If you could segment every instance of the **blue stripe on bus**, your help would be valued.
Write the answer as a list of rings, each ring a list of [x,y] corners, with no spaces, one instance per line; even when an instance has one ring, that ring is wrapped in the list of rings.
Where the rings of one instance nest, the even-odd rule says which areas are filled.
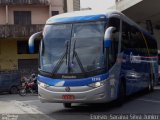
[[[111,44],[111,40],[105,40],[104,43],[105,48],[111,47],[110,46]]]
[[[29,45],[29,53],[33,54],[34,52],[34,45]]]
[[[57,84],[61,82],[64,82],[63,86],[85,86],[91,84],[98,81],[93,80],[97,78],[98,78],[100,82],[101,81],[102,81],[108,78],[110,76],[107,74],[103,74],[101,75],[100,75],[92,77],[80,79],[55,79],[46,77],[39,75],[38,76],[38,81],[39,81],[51,86],[55,86]]]
[[[54,17],[51,18],[45,23],[49,24],[56,23],[65,22],[69,22],[84,21],[90,21],[97,20],[106,19],[106,16],[102,14],[100,15],[95,15],[85,16],[71,17],[58,18],[54,18]]]

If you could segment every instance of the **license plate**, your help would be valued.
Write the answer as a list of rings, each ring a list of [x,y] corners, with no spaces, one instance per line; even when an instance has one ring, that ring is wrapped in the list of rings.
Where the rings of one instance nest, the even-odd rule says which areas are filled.
[[[64,95],[63,94],[62,99],[67,100],[74,100],[75,98],[75,96],[73,95]]]

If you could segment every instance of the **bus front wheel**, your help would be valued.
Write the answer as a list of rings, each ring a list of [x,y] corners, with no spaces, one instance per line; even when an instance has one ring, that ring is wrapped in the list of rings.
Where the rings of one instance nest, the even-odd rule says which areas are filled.
[[[72,108],[71,103],[63,103],[63,106],[66,108],[71,108],[71,106]]]

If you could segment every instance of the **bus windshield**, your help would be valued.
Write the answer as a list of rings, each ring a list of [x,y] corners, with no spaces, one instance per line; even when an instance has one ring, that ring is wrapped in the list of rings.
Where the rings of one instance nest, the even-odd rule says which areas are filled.
[[[40,58],[40,69],[43,71],[56,74],[79,73],[89,72],[104,68],[104,52],[103,43],[105,27],[105,22],[99,21],[97,22],[78,23],[70,24],[64,24],[46,25],[44,29],[43,38],[43,43],[42,52]]]

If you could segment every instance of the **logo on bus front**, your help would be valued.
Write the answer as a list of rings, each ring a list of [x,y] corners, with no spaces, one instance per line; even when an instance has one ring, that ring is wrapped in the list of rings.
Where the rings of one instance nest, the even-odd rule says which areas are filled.
[[[62,78],[65,79],[76,79],[78,77],[76,76],[70,76],[62,75]]]
[[[65,90],[66,92],[70,92],[70,87],[66,87]]]

